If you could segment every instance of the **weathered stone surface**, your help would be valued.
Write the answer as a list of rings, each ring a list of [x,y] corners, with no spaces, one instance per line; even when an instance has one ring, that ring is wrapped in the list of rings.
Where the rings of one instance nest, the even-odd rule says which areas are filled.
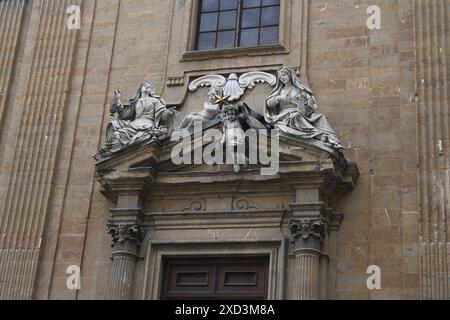
[[[193,1],[131,1],[107,0],[85,1],[43,1],[2,0],[0,6],[0,191],[0,298],[73,299],[104,298],[111,265],[110,236],[104,231],[117,197],[106,198],[96,176],[91,157],[104,143],[104,133],[111,118],[107,113],[111,90],[119,88],[124,92],[133,92],[144,80],[151,80],[169,105],[183,105],[179,110],[185,115],[201,109],[207,95],[205,87],[186,95],[191,78],[212,74],[242,73],[257,70],[273,73],[283,64],[299,69],[314,90],[318,104],[346,149],[345,156],[357,163],[361,175],[353,191],[342,198],[337,209],[346,214],[339,231],[329,231],[328,299],[448,299],[449,241],[449,99],[448,62],[450,58],[449,9],[447,1],[379,1],[382,14],[382,30],[369,30],[366,25],[368,3],[348,0],[283,1],[280,46],[201,53],[192,52]],[[167,241],[151,254],[152,260],[174,241],[249,239],[253,241],[278,239],[270,246],[282,251],[281,239],[290,233],[283,213],[298,197],[294,186],[281,183],[248,183],[240,179],[231,180],[222,190],[214,190],[213,180],[230,178],[210,173],[191,190],[167,189],[155,187],[142,203],[154,241]],[[243,98],[259,112],[263,112],[264,100],[272,87],[266,83],[247,91]],[[286,293],[275,292],[273,297],[294,298],[295,258],[284,257]],[[69,30],[65,26],[66,7],[81,3],[81,30]],[[81,265],[82,287],[79,291],[66,289],[66,270],[69,265]],[[378,265],[382,271],[382,290],[369,291],[366,287],[368,265]],[[145,252],[139,252],[136,268],[141,269]],[[257,252],[264,244],[249,245],[248,252]],[[146,149],[134,154],[137,160],[145,158]],[[233,192],[239,187],[245,195],[242,200]],[[127,161],[125,156],[117,159],[116,168]],[[25,271],[15,274],[7,271],[19,267]],[[151,291],[143,298],[156,298],[156,292]],[[139,281],[154,276],[138,274]],[[189,233],[182,230],[188,221]],[[212,244],[209,250],[223,249]],[[181,182],[191,177],[179,176]],[[233,247],[232,254],[242,252]],[[137,285],[134,292],[144,290]]]

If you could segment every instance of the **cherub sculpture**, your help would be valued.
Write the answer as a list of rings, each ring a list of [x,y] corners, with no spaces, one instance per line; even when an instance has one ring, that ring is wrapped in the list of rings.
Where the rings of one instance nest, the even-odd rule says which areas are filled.
[[[225,116],[223,120],[223,134],[221,142],[226,148],[227,156],[227,160],[231,158],[233,164],[234,170],[236,173],[240,172],[240,165],[247,165],[248,160],[245,154],[246,146],[246,136],[241,123],[240,119],[238,118],[239,110],[242,110],[243,114],[244,121],[249,121],[249,115],[246,108],[241,104],[241,108],[235,105],[228,105],[225,109]]]
[[[180,125],[180,129],[188,129],[194,127],[195,122],[201,122],[202,124],[208,121],[212,120],[216,118],[220,115],[221,111],[220,105],[215,102],[217,97],[222,95],[222,88],[215,86],[211,86],[208,92],[208,101],[205,102],[203,106],[203,110],[199,112],[195,112],[188,115],[184,118]]]

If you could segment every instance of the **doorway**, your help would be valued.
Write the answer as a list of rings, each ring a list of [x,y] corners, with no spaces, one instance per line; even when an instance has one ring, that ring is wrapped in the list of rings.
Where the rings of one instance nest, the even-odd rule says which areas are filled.
[[[231,257],[209,258],[198,257],[192,258],[175,258],[165,259],[163,265],[163,275],[162,282],[161,299],[166,300],[186,299],[195,300],[266,300],[268,295],[269,256],[242,257],[230,256]]]

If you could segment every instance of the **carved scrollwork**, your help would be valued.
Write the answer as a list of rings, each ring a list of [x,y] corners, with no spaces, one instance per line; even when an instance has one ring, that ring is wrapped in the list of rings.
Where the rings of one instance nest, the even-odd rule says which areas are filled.
[[[140,245],[140,244],[144,237],[146,232],[144,228],[135,224],[131,225],[122,224],[116,225],[109,224],[107,227],[107,231],[112,237],[112,242],[111,247],[123,247],[135,245]]]
[[[252,204],[250,200],[245,198],[239,198],[234,202],[233,209],[236,210],[243,210],[258,209],[258,207],[256,205]]]
[[[322,241],[325,236],[327,225],[323,220],[306,219],[302,219],[302,220],[290,222],[288,227],[294,239],[298,239],[299,238],[305,241],[309,240],[311,238]]]
[[[220,75],[206,75],[194,80],[190,83],[189,88],[190,91],[194,91],[201,87],[212,86],[218,87],[222,87],[226,85],[227,80],[224,76]]]
[[[200,200],[194,200],[193,203],[192,201],[188,207],[181,209],[181,212],[198,212],[205,211],[206,209],[206,200],[202,199],[198,199]]]
[[[277,79],[274,75],[260,71],[254,71],[242,74],[239,78],[235,73],[230,74],[228,79],[221,75],[207,75],[194,80],[190,83],[189,88],[190,91],[195,91],[200,87],[204,87],[206,86],[223,88],[223,92],[230,102],[239,100],[244,94],[246,89],[252,89],[259,83],[267,83],[272,86],[275,86]]]
[[[275,86],[277,80],[275,76],[271,74],[265,72],[259,71],[252,71],[254,72],[249,72],[241,75],[239,79],[239,83],[242,88],[246,88],[253,89],[256,85],[258,83],[267,83],[272,86]]]

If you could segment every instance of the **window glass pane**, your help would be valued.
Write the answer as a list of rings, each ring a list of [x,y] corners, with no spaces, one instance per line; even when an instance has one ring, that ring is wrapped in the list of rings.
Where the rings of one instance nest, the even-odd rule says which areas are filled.
[[[236,9],[237,7],[237,0],[221,0],[220,3],[220,9],[223,10]]]
[[[217,11],[219,7],[219,0],[202,0],[202,11]]]
[[[219,18],[219,29],[223,30],[224,29],[235,29],[236,27],[236,15],[237,11],[224,11],[226,12],[221,12]]]
[[[211,31],[216,30],[217,26],[217,13],[207,13],[201,15],[200,30],[199,29],[200,32],[207,31]]]
[[[278,42],[278,27],[264,27],[266,28],[261,28],[260,40],[260,44],[277,44]]]
[[[280,0],[262,0],[262,4],[263,6],[272,5],[276,5],[280,4]]]
[[[199,34],[198,43],[198,48],[199,50],[214,49],[215,47],[216,34],[215,32],[212,32],[208,33],[201,33]]]
[[[245,29],[241,31],[240,47],[241,46],[253,46],[258,45],[259,28],[253,28],[251,29]]]
[[[220,32],[218,33],[217,44],[217,48],[233,48],[235,44],[235,31],[223,31],[225,32]]]
[[[255,7],[260,6],[261,0],[244,0],[243,5],[244,8],[253,7]]]
[[[247,9],[243,10],[242,19],[242,28],[251,27],[259,26],[260,11],[259,7],[258,9]]]
[[[270,7],[264,8],[262,9],[261,18],[261,24],[262,26],[269,25],[278,25],[279,21],[279,6],[274,6],[276,7]]]

